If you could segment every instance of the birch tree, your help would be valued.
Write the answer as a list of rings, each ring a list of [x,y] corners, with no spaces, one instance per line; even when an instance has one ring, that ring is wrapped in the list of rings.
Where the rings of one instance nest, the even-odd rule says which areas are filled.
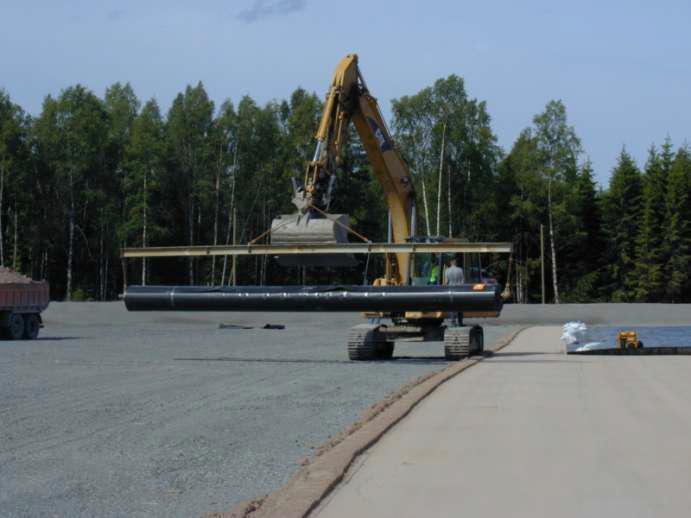
[[[535,130],[534,134],[541,163],[541,172],[547,181],[547,198],[548,230],[550,241],[550,247],[554,301],[556,305],[560,303],[557,260],[557,230],[555,224],[555,205],[560,202],[559,182],[575,178],[577,174],[578,158],[582,151],[580,140],[572,126],[568,125],[565,106],[560,100],[548,102],[543,112],[535,116],[533,120]]]
[[[74,287],[73,280],[76,256],[77,237],[81,237],[80,243],[87,245],[85,228],[90,224],[93,206],[94,179],[103,173],[105,146],[107,141],[108,121],[102,102],[91,92],[79,84],[65,89],[57,100],[47,97],[37,124],[38,147],[41,151],[43,159],[55,176],[58,196],[66,210],[66,231],[65,300],[71,300]],[[88,260],[88,248],[86,250],[83,259]]]
[[[485,103],[468,97],[463,79],[451,74],[416,94],[392,101],[394,135],[403,155],[413,168],[417,190],[422,193],[425,217],[429,234],[432,227],[428,194],[436,201],[435,210],[437,235],[446,227],[450,233],[471,238],[486,240],[495,234],[492,215],[496,213],[491,196],[486,195],[494,188],[498,164],[501,153],[492,130]],[[446,183],[442,181],[443,173],[448,175]]]
[[[17,108],[10,100],[9,96],[4,90],[0,90],[0,266],[4,266],[4,261],[5,253],[4,249],[5,201],[5,191],[6,179],[13,165],[19,138],[19,129],[16,123],[16,114]]]
[[[160,183],[165,165],[164,125],[157,102],[151,98],[133,121],[131,135],[124,149],[124,219],[121,229],[121,241],[129,243],[133,242],[143,247],[149,246],[150,242],[164,232],[155,209],[154,202],[160,198]],[[141,264],[141,285],[148,284],[147,259],[143,258]]]
[[[214,106],[207,94],[201,81],[195,87],[187,86],[184,93],[178,94],[168,114],[167,129],[168,151],[177,172],[174,176],[185,214],[185,220],[188,245],[193,246],[196,242],[196,230],[202,228],[202,203],[208,194],[208,184],[212,167],[210,163],[210,134],[212,127]],[[191,256],[188,260],[188,280],[191,285],[195,283],[195,261]]]

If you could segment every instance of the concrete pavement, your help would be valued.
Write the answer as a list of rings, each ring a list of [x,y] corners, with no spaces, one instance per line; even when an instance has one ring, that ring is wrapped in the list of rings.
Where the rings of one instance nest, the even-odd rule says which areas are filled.
[[[312,515],[324,518],[361,516],[394,517],[444,516],[607,517],[691,516],[691,381],[691,357],[681,356],[579,357],[562,354],[559,327],[538,327],[525,330],[510,346],[443,385],[357,461],[342,483]]]

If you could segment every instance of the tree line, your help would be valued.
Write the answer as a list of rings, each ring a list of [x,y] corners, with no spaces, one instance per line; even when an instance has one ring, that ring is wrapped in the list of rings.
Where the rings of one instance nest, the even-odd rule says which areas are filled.
[[[0,263],[30,276],[50,280],[52,298],[111,300],[122,290],[123,280],[133,283],[248,284],[286,284],[304,282],[363,282],[363,267],[335,270],[281,268],[268,257],[131,260],[120,260],[121,247],[246,243],[263,233],[277,214],[293,212],[291,178],[301,175],[314,150],[314,136],[323,104],[319,97],[298,87],[287,100],[275,100],[261,106],[248,96],[216,106],[200,82],[177,95],[165,115],[154,98],[142,104],[129,84],[116,83],[107,89],[102,99],[80,84],[64,89],[57,97],[47,96],[38,115],[30,116],[0,89]],[[543,227],[548,300],[556,302],[622,301],[691,301],[691,152],[685,144],[675,149],[668,137],[659,148],[652,144],[645,164],[640,165],[622,148],[606,189],[597,186],[593,170],[561,101],[549,101],[507,152],[498,146],[485,102],[468,97],[462,78],[452,74],[415,94],[393,100],[391,127],[396,143],[410,167],[418,198],[418,233],[479,241],[511,241],[515,248],[511,259],[496,257],[488,267],[502,282],[511,284],[516,302],[539,302],[541,295],[540,231]],[[348,213],[357,230],[377,242],[386,238],[386,205],[356,134],[350,134],[331,211]],[[382,269],[381,257],[367,262],[370,277]]]

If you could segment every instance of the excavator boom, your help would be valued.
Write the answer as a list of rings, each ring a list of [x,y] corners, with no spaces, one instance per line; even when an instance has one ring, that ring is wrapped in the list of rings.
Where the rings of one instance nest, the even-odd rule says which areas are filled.
[[[374,174],[382,187],[390,214],[392,241],[398,243],[403,243],[411,237],[414,203],[414,190],[409,170],[399,153],[387,128],[375,98],[370,94],[359,70],[357,54],[349,54],[338,65],[333,75],[316,135],[316,147],[314,157],[307,167],[302,184],[295,184],[293,202],[297,209],[297,214],[279,216],[272,224],[272,243],[278,244],[302,242],[307,243],[347,242],[349,228],[349,216],[342,214],[328,214],[336,190],[336,174],[340,165],[349,125],[352,122],[365,149]],[[405,284],[409,276],[409,253],[397,253],[395,263],[387,255],[387,267],[386,284]],[[305,258],[313,264],[315,258]]]

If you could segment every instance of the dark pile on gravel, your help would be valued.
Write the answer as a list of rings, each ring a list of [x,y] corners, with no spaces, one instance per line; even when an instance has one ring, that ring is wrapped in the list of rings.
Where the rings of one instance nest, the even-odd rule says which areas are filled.
[[[0,267],[0,284],[4,284],[13,283],[15,284],[20,283],[30,283],[32,282],[31,278],[18,273],[6,267]]]

